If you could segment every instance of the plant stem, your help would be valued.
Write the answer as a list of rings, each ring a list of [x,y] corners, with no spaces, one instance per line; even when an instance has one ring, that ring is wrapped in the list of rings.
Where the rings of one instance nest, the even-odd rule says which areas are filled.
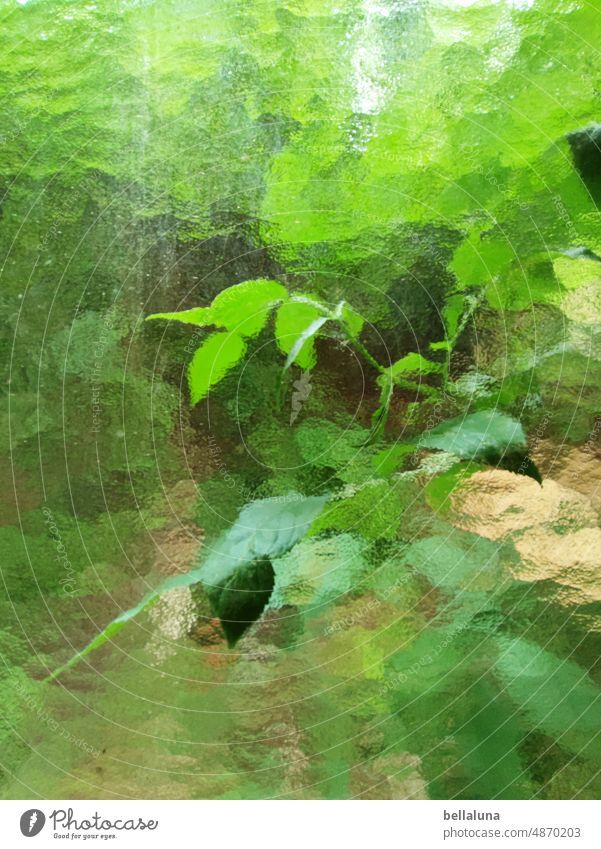
[[[385,369],[371,354],[365,346],[355,338],[347,334],[347,338],[350,344],[358,353],[362,355],[365,360],[380,373],[384,373]]]

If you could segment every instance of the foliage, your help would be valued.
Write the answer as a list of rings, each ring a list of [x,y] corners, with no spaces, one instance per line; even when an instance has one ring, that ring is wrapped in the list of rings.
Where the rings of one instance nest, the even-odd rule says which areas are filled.
[[[306,352],[306,348],[327,321],[334,323],[344,332],[343,340],[352,344],[379,373],[378,381],[383,388],[379,407],[372,419],[375,434],[379,434],[387,417],[396,381],[406,386],[405,375],[441,373],[443,366],[410,352],[388,367],[381,366],[357,339],[362,327],[359,315],[342,301],[333,310],[305,295],[288,296],[286,290],[275,281],[259,280],[232,286],[220,293],[211,305],[175,313],[161,313],[148,317],[179,321],[201,327],[215,325],[226,328],[226,332],[215,332],[207,337],[195,353],[188,373],[192,403],[196,403],[238,362],[246,350],[244,337],[256,336],[266,324],[270,309],[280,303],[279,311],[286,310],[285,318],[276,324],[277,344],[287,355],[284,372]],[[111,639],[130,619],[147,609],[163,592],[202,582],[231,646],[260,615],[270,599],[276,580],[271,561],[296,544],[305,535],[325,504],[326,496],[305,497],[291,492],[284,497],[284,506],[269,499],[252,502],[242,510],[236,522],[217,543],[202,566],[158,586],[137,605],[115,619],[86,648],[50,677],[55,677],[79,659]],[[439,449],[471,461],[481,460],[541,479],[528,455],[526,437],[520,423],[494,409],[443,422],[421,438],[422,447]],[[331,529],[339,533],[349,530],[372,539],[394,538],[402,512],[397,494],[383,482],[369,481],[357,491],[343,496],[326,515],[315,523],[315,533]]]
[[[376,434],[380,431],[386,422],[395,385],[434,395],[431,386],[407,379],[446,372],[445,366],[418,353],[409,353],[387,366],[379,364],[359,340],[365,321],[346,301],[341,301],[332,308],[312,296],[301,294],[288,295],[286,289],[276,281],[256,280],[234,285],[223,290],[209,307],[201,307],[173,313],[159,313],[148,316],[149,320],[164,319],[204,327],[214,325],[226,328],[228,332],[219,332],[207,337],[195,353],[188,371],[188,380],[192,403],[196,403],[238,363],[247,350],[243,337],[256,336],[265,326],[271,309],[276,306],[275,337],[278,348],[287,355],[283,370],[284,374],[293,364],[309,370],[316,364],[315,341],[328,325],[333,325],[339,340],[355,349],[379,373],[380,403],[372,418]],[[454,308],[454,319],[450,326],[453,338],[433,346],[440,350],[442,344],[449,354],[460,333],[458,323],[463,303]]]
[[[581,0],[517,2],[238,2],[113,4],[7,2],[0,4],[2,347],[8,370],[2,419],[8,437],[0,461],[8,485],[0,501],[3,796],[191,798],[407,798],[597,798],[599,635],[597,462],[601,339],[599,128],[598,8]],[[290,493],[312,506],[310,522],[285,516]]]

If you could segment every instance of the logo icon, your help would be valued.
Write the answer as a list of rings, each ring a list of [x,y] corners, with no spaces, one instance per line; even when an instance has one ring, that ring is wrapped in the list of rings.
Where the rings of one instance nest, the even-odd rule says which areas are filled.
[[[303,402],[307,400],[312,391],[311,374],[308,370],[303,372],[300,378],[293,383],[294,390],[292,397],[292,409],[290,419],[290,426],[294,423],[302,408]]]
[[[30,809],[23,813],[20,819],[20,828],[23,835],[27,837],[33,837],[40,833],[44,826],[46,818],[43,812],[38,809]]]

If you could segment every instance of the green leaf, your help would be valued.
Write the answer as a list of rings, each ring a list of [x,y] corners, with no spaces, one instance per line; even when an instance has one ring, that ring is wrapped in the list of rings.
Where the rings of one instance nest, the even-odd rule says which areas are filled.
[[[305,497],[293,492],[285,496],[258,500],[247,505],[242,509],[236,521],[214,546],[209,557],[195,573],[207,587],[219,586],[244,564],[259,559],[276,557],[293,546],[305,534],[328,500],[328,496],[313,496]]]
[[[428,360],[418,353],[409,353],[382,371],[377,380],[381,390],[379,406],[372,417],[372,426],[376,428],[372,438],[380,433],[385,425],[392,396],[393,389],[395,384],[404,388],[427,394],[435,394],[436,389],[424,383],[406,379],[405,375],[416,375],[438,373],[442,370],[442,365]]]
[[[394,388],[394,383],[389,369],[378,376],[377,381],[380,388],[379,406],[371,416],[372,431],[370,439],[374,439],[382,432],[385,427],[389,412],[390,405]]]
[[[357,338],[360,334],[364,325],[364,319],[351,307],[345,302],[344,302],[341,309],[341,319],[348,332],[352,338]]]
[[[160,319],[177,321],[188,324],[192,324],[201,327],[206,327],[214,325],[213,315],[210,307],[200,307],[178,312],[160,313],[152,314],[146,317],[145,321]]]
[[[53,680],[65,671],[74,666],[83,658],[99,647],[107,643],[112,642],[112,638],[123,629],[128,622],[144,610],[149,609],[159,598],[159,594],[153,591],[145,596],[135,607],[128,610],[123,613],[110,623],[81,651],[76,654],[66,663],[54,671],[46,680],[49,681]]]
[[[220,618],[229,642],[233,644],[259,616],[269,600],[274,583],[274,574],[271,561],[289,550],[306,534],[314,520],[321,513],[328,496],[304,497],[292,493],[282,499],[277,498],[260,500],[245,507],[234,524],[216,545],[208,560],[193,573],[203,584],[215,613]]]
[[[311,537],[303,540],[293,549],[274,561],[275,587],[268,607],[276,609],[292,605],[298,608],[320,608],[340,600],[343,595],[352,593],[370,569],[366,542],[350,533],[341,533],[325,537]]]
[[[271,308],[278,303],[288,299],[287,289],[277,281],[265,279],[258,279],[236,284],[227,288],[217,295],[210,307],[201,307],[179,312],[151,314],[146,320],[164,319],[178,321],[202,327],[215,326],[236,332],[242,337],[254,337],[261,331],[267,322]]]
[[[500,652],[496,665],[496,670],[508,694],[533,727],[556,739],[561,746],[583,757],[598,760],[601,756],[601,742],[599,738],[599,707],[601,703],[601,691],[584,669],[571,660],[562,659],[534,644],[523,639],[500,636],[497,640]]]
[[[443,309],[443,315],[447,332],[447,335],[450,340],[454,340],[460,329],[460,323],[464,311],[465,299],[462,294],[455,294],[448,298]]]
[[[497,592],[509,579],[507,572],[506,557],[515,557],[512,545],[505,546],[474,534],[452,528],[452,533],[438,534],[419,540],[408,547],[404,556],[404,561],[430,581],[432,585],[444,589],[451,593],[470,593]],[[469,599],[464,599],[465,603],[469,606]]]
[[[442,340],[444,341],[432,342],[429,345],[430,350],[435,351],[443,350],[444,351],[451,351],[451,344],[446,340]]]
[[[441,364],[433,362],[416,353],[409,353],[391,365],[388,370],[393,378],[407,374],[426,374],[439,373],[443,370]]]
[[[313,321],[300,335],[294,343],[289,353],[284,366],[284,372],[288,370],[293,363],[302,355],[303,349],[307,342],[315,337],[323,325],[329,320],[327,316],[321,316]]]
[[[235,331],[245,337],[252,337],[257,335],[266,324],[271,308],[281,301],[286,301],[288,297],[287,289],[279,282],[267,279],[259,279],[241,283],[225,289],[214,299],[211,309],[214,323],[231,331]]]
[[[276,339],[278,346],[283,353],[290,355],[295,347],[298,340],[302,338],[302,343],[295,353],[294,362],[303,369],[307,370],[313,368],[316,360],[315,353],[314,339],[317,332],[325,321],[316,324],[320,319],[328,320],[324,314],[325,308],[321,309],[316,304],[307,302],[303,300],[292,300],[281,305],[277,313],[275,327]],[[313,325],[316,330],[311,330]]]
[[[520,422],[503,413],[493,410],[484,410],[465,416],[460,416],[445,422],[434,428],[421,439],[422,446],[441,450],[469,460],[487,459],[491,457],[501,457],[505,454],[525,450],[527,446],[526,436]]]
[[[273,585],[273,571],[270,561],[288,551],[305,535],[328,501],[329,495],[305,497],[292,492],[284,496],[258,500],[249,504],[242,509],[235,523],[216,542],[207,558],[189,572],[169,577],[155,589],[145,595],[137,605],[121,614],[115,619],[81,651],[65,664],[51,674],[47,680],[52,680],[95,649],[106,643],[132,619],[157,601],[161,595],[174,589],[203,583],[216,615],[225,618],[223,626],[231,645],[259,615],[269,599]],[[255,618],[249,619],[251,612]]]
[[[196,351],[188,370],[188,380],[191,396],[191,401],[194,405],[207,394],[210,388],[221,380],[231,368],[237,364],[246,350],[246,344],[240,335],[232,332],[217,332],[209,336]]]
[[[219,618],[230,647],[232,647],[243,634],[259,617],[269,601],[274,587],[275,579],[274,570],[270,559],[266,557],[241,564],[237,570],[227,577],[222,584],[211,588],[208,594],[213,611]]]

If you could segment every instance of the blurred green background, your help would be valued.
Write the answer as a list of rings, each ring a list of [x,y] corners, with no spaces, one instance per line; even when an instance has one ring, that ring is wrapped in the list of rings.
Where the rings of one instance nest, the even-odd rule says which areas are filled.
[[[331,0],[4,1],[0,4],[0,261],[4,394],[0,534],[0,792],[3,798],[598,798],[601,793],[601,604],[600,551],[601,204],[601,11],[585,0]],[[452,355],[450,391],[442,396],[400,393],[379,444],[365,444],[378,393],[373,377],[345,347],[324,339],[297,418],[274,402],[281,361],[267,329],[243,366],[191,409],[184,374],[198,340],[191,328],[142,323],[148,313],[205,305],[227,285],[259,277],[274,278],[331,302],[346,298],[366,319],[365,342],[385,362],[445,338],[457,302],[474,306]],[[166,575],[186,571],[248,501],[292,491],[338,494],[330,523],[282,558],[285,581],[261,618],[231,650],[201,591],[175,591],[104,647],[53,683],[42,680]],[[402,448],[443,417],[496,406],[522,421],[544,483],[479,464],[406,468]]]

